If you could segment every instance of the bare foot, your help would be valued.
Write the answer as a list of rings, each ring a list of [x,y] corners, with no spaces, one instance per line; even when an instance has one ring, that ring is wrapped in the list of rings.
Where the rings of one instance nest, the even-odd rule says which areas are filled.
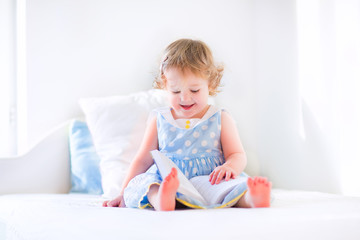
[[[179,186],[179,181],[177,176],[177,172],[175,168],[172,168],[171,172],[169,174],[163,181],[160,186],[157,196],[157,208],[159,208],[155,210],[168,211],[170,211],[175,209],[176,201],[176,193]]]
[[[236,207],[251,208],[270,207],[270,196],[272,183],[267,180],[266,178],[262,177],[257,177],[251,178],[249,177],[247,181],[248,189],[248,190],[245,195],[241,198],[239,200],[235,206]]]
[[[266,178],[262,177],[254,177],[254,179],[252,178],[248,178],[247,185],[248,185],[248,189],[249,197],[248,199],[251,207],[270,207],[270,196],[272,183],[267,180]]]

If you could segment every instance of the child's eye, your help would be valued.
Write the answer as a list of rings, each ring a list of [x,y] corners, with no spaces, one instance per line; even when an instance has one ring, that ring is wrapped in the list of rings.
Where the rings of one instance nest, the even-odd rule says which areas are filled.
[[[172,91],[173,94],[179,94],[181,92],[179,91]]]
[[[191,90],[192,93],[196,93],[199,92],[199,88],[198,90]]]

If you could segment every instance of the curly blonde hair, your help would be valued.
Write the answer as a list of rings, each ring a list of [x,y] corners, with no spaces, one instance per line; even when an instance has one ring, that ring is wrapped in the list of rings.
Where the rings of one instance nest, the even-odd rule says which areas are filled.
[[[219,92],[218,87],[220,86],[220,82],[223,75],[224,67],[221,65],[215,65],[212,53],[209,47],[203,42],[198,40],[186,39],[180,39],[170,44],[166,49],[160,64],[160,69],[159,73],[157,77],[154,81],[154,88],[165,89],[166,85],[166,78],[164,74],[165,70],[174,67],[181,69],[181,71],[189,70],[196,75],[208,80],[209,85],[209,95],[213,96],[214,95]]]

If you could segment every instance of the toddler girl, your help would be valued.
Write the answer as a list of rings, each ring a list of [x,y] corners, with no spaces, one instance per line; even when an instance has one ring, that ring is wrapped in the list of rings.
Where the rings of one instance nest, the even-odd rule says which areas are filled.
[[[188,178],[201,175],[209,175],[209,181],[213,184],[218,184],[223,180],[227,181],[233,178],[239,177],[244,179],[244,184],[240,184],[226,196],[222,204],[215,206],[202,206],[203,208],[212,207],[270,207],[271,182],[262,177],[249,178],[243,171],[247,162],[246,156],[234,121],[228,113],[208,104],[208,97],[216,94],[222,77],[223,68],[214,64],[212,53],[205,43],[189,39],[180,39],[170,44],[166,49],[160,68],[159,76],[154,83],[156,88],[163,89],[168,92],[170,107],[155,109],[150,116],[147,128],[141,145],[128,171],[119,196],[112,200],[103,202],[103,206],[116,207],[132,207],[141,208],[152,207],[156,210],[175,210],[176,200],[190,207],[195,207],[187,197],[177,192],[179,185],[176,169],[172,169],[171,173],[166,178],[162,179],[149,151],[157,149],[169,157]]]

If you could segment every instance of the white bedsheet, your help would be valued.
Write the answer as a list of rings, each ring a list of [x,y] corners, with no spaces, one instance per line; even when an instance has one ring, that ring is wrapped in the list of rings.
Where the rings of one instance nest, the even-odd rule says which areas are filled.
[[[289,191],[276,189],[272,192],[275,198],[270,209],[234,209],[200,210],[179,210],[172,212],[157,212],[150,210],[144,210],[121,208],[105,208],[101,207],[102,200],[100,196],[71,194],[67,195],[47,194],[8,195],[0,196],[0,222],[6,223],[6,233],[7,239],[34,239],[38,240],[61,239],[214,239],[337,239],[360,239],[360,198],[353,198],[336,195],[315,192]]]

